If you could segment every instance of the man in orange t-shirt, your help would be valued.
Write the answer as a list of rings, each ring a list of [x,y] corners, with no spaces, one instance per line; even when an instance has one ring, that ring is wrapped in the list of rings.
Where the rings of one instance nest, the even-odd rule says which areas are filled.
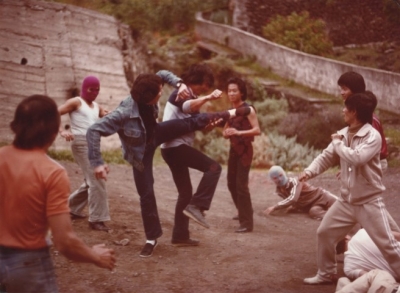
[[[9,293],[18,292],[58,292],[53,265],[49,251],[49,243],[46,239],[47,229],[51,230],[54,243],[57,249],[68,258],[74,261],[92,263],[102,268],[113,269],[115,265],[114,251],[107,248],[102,244],[89,247],[84,244],[73,231],[68,208],[69,182],[65,169],[45,154],[57,135],[60,123],[60,118],[55,102],[46,96],[34,95],[23,100],[17,107],[11,128],[15,135],[12,145],[0,148],[0,291]]]

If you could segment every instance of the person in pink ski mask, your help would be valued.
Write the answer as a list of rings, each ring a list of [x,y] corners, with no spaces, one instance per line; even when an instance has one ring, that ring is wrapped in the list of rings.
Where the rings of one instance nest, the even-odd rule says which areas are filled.
[[[98,231],[108,231],[110,228],[103,223],[110,220],[108,201],[104,179],[97,179],[94,174],[88,158],[88,148],[86,138],[87,129],[99,119],[109,113],[95,101],[100,91],[100,83],[98,78],[94,76],[87,76],[83,81],[80,96],[69,99],[62,105],[58,107],[59,115],[69,114],[71,126],[67,131],[60,128],[60,135],[71,143],[72,152],[75,160],[80,167],[84,175],[84,181],[82,185],[69,196],[69,203],[71,219],[81,219],[87,216],[83,214],[83,210],[88,204],[89,217],[88,219],[90,228]]]

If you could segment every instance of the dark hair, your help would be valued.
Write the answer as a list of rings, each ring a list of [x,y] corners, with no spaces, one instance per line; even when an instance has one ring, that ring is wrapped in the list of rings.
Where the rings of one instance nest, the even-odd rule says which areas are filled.
[[[348,97],[345,101],[345,105],[348,110],[357,112],[356,113],[357,118],[362,124],[368,123],[372,124],[373,117],[373,113],[375,109],[376,103],[376,97],[375,99],[370,95],[363,93],[356,93],[358,94],[353,94]]]
[[[155,74],[140,74],[135,80],[132,87],[131,92],[131,97],[137,102],[142,104],[146,104],[150,102],[155,99],[160,91],[160,87],[163,83],[162,78]]]
[[[235,77],[233,77],[229,79],[227,83],[227,89],[230,84],[235,84],[237,85],[239,90],[242,95],[241,99],[244,101],[247,99],[247,89],[245,81],[244,82],[241,78]]]
[[[204,83],[209,87],[213,87],[214,85],[214,79],[213,72],[210,66],[204,63],[200,63],[202,64],[194,64],[190,66],[184,74],[182,74],[182,79],[185,84],[190,85],[200,85]]]
[[[339,86],[345,86],[349,88],[353,94],[365,92],[366,87],[364,79],[362,75],[353,71],[343,73],[339,78],[337,82]]]
[[[10,124],[11,129],[15,133],[15,137],[13,143],[14,146],[21,149],[27,149],[40,148],[52,143],[56,137],[60,124],[60,116],[55,102],[49,97],[41,95],[32,95],[18,104],[14,115],[14,119]]]
[[[378,103],[377,98],[373,92],[369,91],[365,91],[364,94],[369,95],[372,100],[374,104],[374,111],[376,108]]]

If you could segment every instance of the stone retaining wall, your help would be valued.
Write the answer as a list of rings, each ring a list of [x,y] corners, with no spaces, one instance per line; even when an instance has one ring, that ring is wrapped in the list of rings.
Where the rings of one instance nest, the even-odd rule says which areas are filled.
[[[274,72],[282,77],[316,90],[333,95],[338,95],[338,91],[337,80],[342,73],[352,70],[362,74],[365,78],[367,89],[375,93],[378,99],[378,108],[400,115],[400,74],[371,68],[363,67],[317,56],[307,54],[273,43],[263,38],[231,26],[214,23],[204,19],[200,12],[196,16],[196,25],[195,30],[199,39],[210,40],[229,47],[236,50],[244,55],[255,56],[259,64],[265,68],[269,68]]]
[[[69,98],[79,93],[82,81],[86,75],[95,75],[100,79],[101,89],[97,101],[109,110],[114,109],[129,93],[130,84],[135,76],[143,72],[148,72],[149,68],[146,62],[147,58],[139,45],[132,40],[129,27],[120,23],[113,17],[82,8],[69,5],[30,0],[0,0],[0,142],[11,142],[13,135],[8,127],[16,106],[23,98],[33,94],[45,94],[54,99],[59,106]],[[118,136],[114,135],[102,141],[102,147],[107,148],[120,147]],[[58,148],[65,148],[68,144],[58,137],[53,147]],[[69,123],[69,115],[64,115],[62,119],[63,124]]]

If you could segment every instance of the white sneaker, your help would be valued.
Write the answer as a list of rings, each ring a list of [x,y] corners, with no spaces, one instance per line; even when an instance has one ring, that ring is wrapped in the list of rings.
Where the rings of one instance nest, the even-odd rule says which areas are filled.
[[[321,276],[317,274],[316,276],[308,278],[305,278],[303,281],[303,283],[310,285],[318,285],[329,284],[333,284],[334,282],[332,277],[326,277],[326,278]]]

